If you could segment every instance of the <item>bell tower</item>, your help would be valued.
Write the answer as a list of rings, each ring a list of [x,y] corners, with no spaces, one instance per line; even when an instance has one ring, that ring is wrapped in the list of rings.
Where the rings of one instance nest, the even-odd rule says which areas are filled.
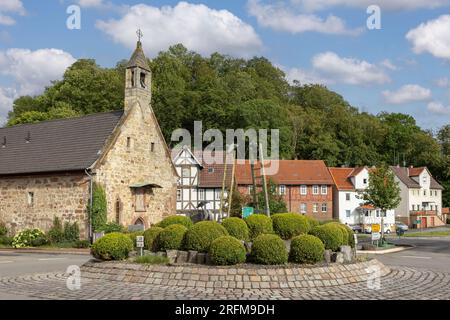
[[[134,52],[127,65],[126,70],[125,97],[125,112],[128,112],[135,103],[138,101],[142,108],[148,106],[150,109],[151,97],[151,71],[144,53],[142,47],[141,39],[143,35],[140,29],[137,31],[138,41]]]

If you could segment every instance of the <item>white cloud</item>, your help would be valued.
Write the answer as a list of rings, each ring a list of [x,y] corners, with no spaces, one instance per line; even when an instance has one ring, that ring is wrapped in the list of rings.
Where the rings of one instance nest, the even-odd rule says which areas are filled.
[[[406,39],[412,43],[414,52],[418,54],[425,52],[427,52],[438,58],[450,59],[450,39],[449,35],[450,25],[450,15],[442,15],[436,19],[428,21],[409,31],[406,36]]]
[[[445,115],[450,115],[450,106],[444,106],[442,103],[438,102],[430,102],[427,106],[428,111],[429,111],[436,114]]]
[[[282,68],[286,74],[286,77],[289,82],[292,83],[296,80],[300,82],[301,85],[312,84],[325,84],[328,82],[327,81],[314,71],[303,70],[303,69],[298,68],[294,68],[286,69]]]
[[[103,0],[77,0],[78,4],[83,7],[99,7],[103,5]]]
[[[286,31],[294,34],[313,31],[314,32],[329,34],[356,35],[362,32],[362,29],[348,29],[344,20],[333,15],[329,15],[326,19],[324,19],[314,14],[306,14],[293,12],[292,8],[286,6],[280,3],[273,5],[265,4],[261,4],[260,0],[248,0],[248,8],[250,15],[256,17],[259,25],[279,31]]]
[[[139,28],[144,32],[143,47],[149,53],[154,55],[176,43],[182,43],[189,49],[206,55],[217,51],[231,55],[247,57],[259,52],[262,47],[262,43],[252,26],[244,22],[227,10],[215,10],[201,4],[192,4],[185,2],[179,2],[175,7],[165,6],[159,8],[143,4],[136,5],[129,8],[126,13],[119,20],[97,21],[97,27],[112,38],[116,42],[122,44],[131,49],[135,47],[136,41],[135,31]]]
[[[340,82],[348,84],[360,85],[371,84],[382,84],[390,81],[389,77],[382,68],[366,61],[353,58],[342,58],[333,52],[324,52],[326,53],[321,53],[313,57],[312,62],[313,67],[321,73],[323,77],[327,77],[332,82]]]
[[[386,60],[381,61],[380,65],[386,68],[387,69],[392,70],[394,71],[398,69],[398,67],[392,63],[389,59],[384,59]]]
[[[450,79],[447,77],[441,77],[443,78],[436,79],[436,81],[435,82],[438,87],[445,88],[449,86],[450,84]]]
[[[17,22],[8,14],[16,14],[23,15],[25,14],[25,10],[21,1],[19,0],[2,0],[0,3],[0,25],[4,25],[9,26],[13,25]]]
[[[391,91],[387,90],[382,92],[382,96],[383,95],[386,102],[392,104],[402,104],[420,101],[426,101],[431,99],[432,95],[431,90],[420,86],[415,84],[409,84],[401,87],[396,91]]]
[[[9,110],[11,109],[14,99],[18,97],[16,90],[13,88],[4,88],[0,87],[0,128],[6,120],[6,116]]]

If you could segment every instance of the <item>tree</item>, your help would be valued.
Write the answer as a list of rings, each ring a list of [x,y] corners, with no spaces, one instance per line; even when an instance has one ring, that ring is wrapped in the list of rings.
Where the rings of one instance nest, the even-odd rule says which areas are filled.
[[[400,188],[391,169],[386,165],[382,165],[377,168],[369,170],[369,185],[363,192],[364,205],[370,205],[381,210],[382,213],[381,226],[382,239],[384,235],[384,231],[383,218],[386,214],[387,210],[391,210],[397,208],[401,201],[400,192]]]
[[[90,216],[92,228],[93,231],[97,231],[103,226],[107,223],[107,205],[106,194],[102,186],[96,183],[93,184],[92,201],[92,206],[88,206],[88,211]]]
[[[283,199],[282,195],[278,194],[276,184],[269,178],[268,185],[268,192],[270,212],[271,214],[282,213],[287,213],[287,207],[285,202]],[[266,206],[264,193],[265,192],[261,191],[257,193],[257,197],[258,205],[261,211]],[[251,201],[248,205],[255,206]]]

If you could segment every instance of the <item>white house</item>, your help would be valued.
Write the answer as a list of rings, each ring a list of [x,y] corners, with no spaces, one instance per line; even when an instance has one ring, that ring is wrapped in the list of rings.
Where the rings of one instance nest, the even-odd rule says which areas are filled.
[[[416,226],[420,228],[432,227],[445,225],[445,215],[442,214],[442,193],[443,187],[434,179],[429,171],[426,167],[407,167],[393,166],[391,168],[395,175],[401,189],[401,203],[395,211],[396,218],[412,227]]]
[[[176,209],[179,214],[193,213],[199,209],[198,207],[201,202],[205,202],[205,208],[214,212],[218,212],[220,207],[220,202],[225,165],[220,163],[213,163],[210,157],[206,158],[206,153],[198,152],[193,152],[185,146],[181,149],[176,151],[172,151],[172,155],[173,161],[179,176],[177,191],[177,198]],[[231,182],[232,166],[227,165],[226,187],[229,188]],[[227,192],[224,190],[224,200],[227,196]],[[225,207],[225,199],[222,206]]]
[[[350,226],[360,226],[364,228],[374,223],[381,224],[381,219],[383,214],[380,209],[363,204],[362,195],[362,191],[368,187],[369,181],[369,170],[367,167],[347,168],[329,168],[329,170],[334,182],[333,199],[333,217]],[[383,218],[383,222],[389,229],[395,222],[394,210],[388,210]]]

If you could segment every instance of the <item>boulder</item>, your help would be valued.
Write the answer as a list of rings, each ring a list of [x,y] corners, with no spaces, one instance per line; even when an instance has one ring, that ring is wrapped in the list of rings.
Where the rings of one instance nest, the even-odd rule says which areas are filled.
[[[351,247],[352,246],[344,245],[342,246],[340,246],[340,252],[343,254],[344,262],[348,263],[353,261],[353,251]]]
[[[167,253],[163,251],[160,251],[156,253],[156,256],[167,257]]]
[[[183,264],[188,262],[188,252],[186,251],[178,251],[178,253],[176,261],[177,264]]]
[[[333,252],[331,256],[331,262],[335,263],[339,263],[340,264],[344,263],[344,256],[342,252]]]
[[[197,256],[198,252],[197,251],[189,250],[188,253],[188,261],[186,262],[191,263],[197,263]]]
[[[170,264],[174,264],[176,261],[178,253],[178,250],[166,250],[166,255],[168,259]]]
[[[325,262],[329,264],[330,262],[331,264],[331,259],[332,251],[330,250],[325,250],[324,253],[324,258]]]
[[[210,265],[212,264],[210,255],[207,253],[205,256],[205,263],[206,265]]]
[[[195,258],[197,258],[196,263],[201,264],[205,264],[206,262],[206,253],[197,253],[197,257]]]

